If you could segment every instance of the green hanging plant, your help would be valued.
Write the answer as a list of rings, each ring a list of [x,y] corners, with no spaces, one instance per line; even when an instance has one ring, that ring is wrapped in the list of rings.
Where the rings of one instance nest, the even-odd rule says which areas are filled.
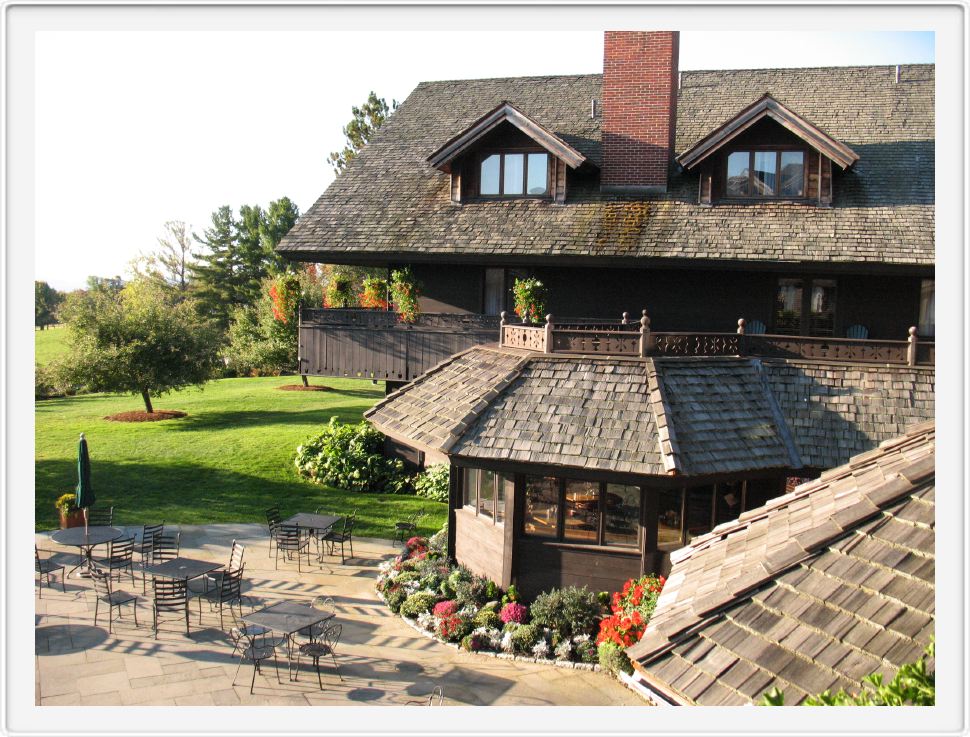
[[[409,323],[414,323],[419,315],[418,298],[420,294],[420,286],[416,281],[410,267],[392,271],[391,277],[390,290],[394,307],[398,314],[400,322]]]
[[[544,284],[534,277],[523,279],[515,279],[513,286],[513,292],[515,304],[514,312],[526,323],[537,324],[543,322],[546,309],[547,290]]]

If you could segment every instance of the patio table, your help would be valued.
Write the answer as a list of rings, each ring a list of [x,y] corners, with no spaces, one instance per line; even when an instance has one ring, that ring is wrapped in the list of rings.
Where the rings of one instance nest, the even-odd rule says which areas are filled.
[[[158,564],[145,567],[146,573],[154,577],[188,581],[223,568],[223,563],[180,557]]]
[[[78,577],[88,577],[92,562],[92,551],[94,547],[121,538],[125,534],[121,529],[109,526],[91,526],[87,528],[81,527],[68,528],[55,531],[51,534],[51,540],[58,544],[79,549],[79,563],[72,568],[68,575],[79,569]]]
[[[344,519],[338,516],[304,513],[297,513],[281,523],[282,525],[295,526],[303,529],[307,529],[316,533],[318,540],[336,524]],[[322,554],[318,544],[318,562],[323,562]]]
[[[282,601],[241,617],[242,621],[247,624],[257,625],[284,635],[287,642],[288,676],[292,681],[292,636],[298,632],[335,617],[333,613],[320,610],[310,605],[295,601]]]

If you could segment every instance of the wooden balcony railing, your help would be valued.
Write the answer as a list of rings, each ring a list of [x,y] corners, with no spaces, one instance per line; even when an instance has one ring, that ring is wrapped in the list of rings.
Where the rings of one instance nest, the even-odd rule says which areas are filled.
[[[790,358],[883,364],[920,365],[935,365],[935,343],[919,340],[916,328],[910,328],[908,339],[899,341],[797,336],[745,333],[745,320],[739,320],[737,332],[654,332],[650,330],[650,322],[645,312],[639,321],[631,322],[626,314],[620,322],[588,321],[580,324],[572,317],[561,323],[549,315],[544,325],[528,325],[507,322],[507,315],[503,313],[500,328],[500,342],[502,346],[546,353],[628,356],[749,356],[771,358]]]

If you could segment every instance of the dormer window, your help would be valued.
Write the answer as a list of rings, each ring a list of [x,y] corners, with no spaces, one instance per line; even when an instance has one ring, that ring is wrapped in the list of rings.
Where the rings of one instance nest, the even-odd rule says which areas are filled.
[[[484,197],[546,197],[549,193],[548,173],[549,169],[548,154],[536,152],[503,152],[485,154],[481,160],[480,171],[480,195]]]
[[[805,151],[799,150],[751,150],[731,152],[726,158],[725,195],[730,198],[801,198],[805,196],[806,182]]]

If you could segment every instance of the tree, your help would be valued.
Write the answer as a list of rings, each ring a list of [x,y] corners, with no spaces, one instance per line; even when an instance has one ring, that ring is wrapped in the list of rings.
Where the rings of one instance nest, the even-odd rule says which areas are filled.
[[[166,234],[158,239],[159,248],[156,252],[142,256],[131,264],[132,271],[136,277],[147,277],[172,288],[183,294],[188,290],[195,245],[185,223],[181,221],[167,221],[164,225]]]
[[[398,107],[398,102],[393,99],[390,108],[384,98],[378,98],[375,93],[371,91],[366,102],[360,107],[352,107],[353,118],[343,129],[343,133],[346,137],[347,143],[342,151],[331,153],[328,158],[328,162],[333,168],[336,174],[340,174],[351,160],[356,156],[373,137],[376,132],[386,120]]]
[[[64,299],[65,295],[53,288],[45,281],[35,281],[35,326],[42,329],[57,322],[57,309]]]
[[[236,246],[237,226],[231,206],[225,205],[212,213],[210,226],[204,230],[202,237],[192,234],[196,240],[207,248],[189,268],[198,286],[197,294],[200,307],[206,315],[214,319],[222,326],[227,325],[229,315],[233,308],[245,302],[240,290],[242,270],[240,254]]]
[[[192,299],[184,299],[149,279],[139,277],[120,290],[98,289],[72,295],[62,309],[69,331],[69,353],[55,368],[63,384],[85,386],[91,391],[102,391],[141,394],[147,412],[153,413],[151,397],[193,385],[200,386],[211,378],[217,366],[216,336],[209,322],[200,316]]]
[[[285,259],[276,252],[276,247],[289,230],[293,227],[299,217],[299,209],[289,198],[285,196],[278,200],[271,201],[265,213],[264,219],[260,227],[260,235],[269,265],[270,273],[281,273],[285,271],[297,271],[296,267],[293,262]]]
[[[114,292],[119,292],[124,286],[125,282],[119,275],[112,277],[108,277],[88,276],[86,280],[86,290],[97,292],[103,291]]]

